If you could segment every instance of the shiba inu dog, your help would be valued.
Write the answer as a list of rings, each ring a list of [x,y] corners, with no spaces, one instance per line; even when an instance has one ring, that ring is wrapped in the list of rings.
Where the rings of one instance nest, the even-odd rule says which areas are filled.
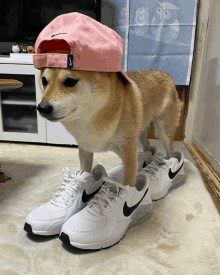
[[[79,149],[80,169],[91,173],[94,152],[111,151],[115,152],[122,160],[124,167],[124,184],[134,186],[137,172],[137,144],[138,138],[145,151],[149,150],[149,142],[147,139],[147,131],[152,121],[156,128],[157,136],[162,142],[167,152],[167,158],[172,157],[174,153],[172,145],[175,134],[180,122],[181,108],[181,103],[172,78],[168,73],[149,69],[127,72],[128,77],[131,79],[131,84],[124,80],[122,75],[116,72],[103,72],[93,71],[73,70],[66,68],[56,68],[41,68],[38,77],[39,85],[42,90],[42,97],[37,109],[43,117],[50,121],[61,122],[70,134],[74,136],[77,141]]]

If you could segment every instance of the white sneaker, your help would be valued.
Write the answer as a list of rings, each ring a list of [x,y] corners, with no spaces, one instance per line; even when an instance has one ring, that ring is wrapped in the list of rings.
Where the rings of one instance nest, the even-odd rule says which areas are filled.
[[[155,154],[157,154],[157,148],[154,146],[150,146],[150,151],[142,152],[138,152],[137,163],[137,172],[141,172],[142,169],[148,165],[152,161]],[[107,170],[108,177],[113,179],[118,182],[123,183],[124,183],[124,168],[123,163],[120,163],[119,165],[115,167],[108,171]]]
[[[82,210],[87,204],[101,188],[104,183],[103,177],[107,176],[105,169],[102,165],[97,165],[93,168],[91,173],[86,172],[81,170],[77,172],[71,173],[66,166],[63,170],[64,178],[63,182],[61,186],[53,196],[50,201],[40,206],[31,212],[27,217],[25,221],[24,230],[27,232],[36,234],[41,235],[54,235],[59,234],[63,224],[72,216]]]
[[[152,212],[152,202],[149,190],[149,177],[142,172],[137,174],[136,181],[136,185],[133,187],[116,182],[109,178],[103,178],[106,182],[101,189],[82,211],[73,216],[64,223],[59,237],[61,241],[65,243],[81,249],[97,249],[106,248],[115,244],[121,240],[128,228],[141,222],[149,217]]]
[[[174,152],[174,156],[168,160],[164,159],[164,157],[160,152],[155,156],[153,161],[146,167],[142,171],[148,175],[150,180],[150,189],[151,197],[153,201],[161,199],[166,196],[169,190],[173,188],[177,187],[185,183],[184,159],[183,152],[178,150]]]

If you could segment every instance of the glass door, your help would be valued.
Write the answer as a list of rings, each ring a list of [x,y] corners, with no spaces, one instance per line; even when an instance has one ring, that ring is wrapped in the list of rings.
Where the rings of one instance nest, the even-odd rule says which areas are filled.
[[[2,126],[2,131],[5,132],[30,133],[38,134],[37,119],[36,102],[35,79],[35,75],[10,75],[0,74],[0,79],[13,79],[21,81],[23,83],[23,87],[14,90],[2,91],[1,94],[1,104]]]

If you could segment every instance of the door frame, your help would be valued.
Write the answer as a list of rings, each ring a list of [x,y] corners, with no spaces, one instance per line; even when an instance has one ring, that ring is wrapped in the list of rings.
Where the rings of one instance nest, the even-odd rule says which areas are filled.
[[[189,88],[188,101],[188,106],[187,111],[185,115],[185,137],[183,141],[190,152],[192,156],[195,160],[204,180],[207,189],[211,195],[215,204],[220,212],[220,169],[219,164],[215,158],[208,152],[204,146],[199,143],[195,136],[194,132],[199,98],[201,89],[203,84],[203,76],[205,65],[206,52],[208,40],[207,40],[209,28],[211,7],[212,5],[212,0],[198,0],[197,21],[196,27],[195,44],[192,66],[191,77]]]

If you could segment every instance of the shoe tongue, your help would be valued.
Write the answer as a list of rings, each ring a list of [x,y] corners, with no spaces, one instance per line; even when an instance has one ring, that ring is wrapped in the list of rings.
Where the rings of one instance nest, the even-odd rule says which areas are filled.
[[[93,175],[92,174],[82,170],[80,170],[76,172],[76,179],[84,179],[89,177]]]
[[[108,191],[109,191],[110,194],[117,194],[117,190],[116,186],[111,186]]]
[[[169,161],[165,159],[163,155],[159,152],[155,157],[153,161],[158,164],[158,166],[162,165],[168,162]]]
[[[156,166],[155,165],[159,167],[167,163],[168,160],[164,159],[164,157],[160,152],[156,154],[153,159],[152,163],[150,164],[145,168],[144,168],[150,176],[155,174],[155,169],[152,170],[152,167]]]
[[[111,186],[108,190],[107,188],[106,194],[107,192],[107,197],[111,199],[115,198],[115,196],[117,193],[117,191],[116,186]],[[101,200],[103,204],[104,207],[106,208],[108,204],[106,200],[106,199],[99,198],[99,200]],[[97,210],[100,211],[101,211],[101,209]]]
[[[172,158],[174,157],[171,158],[168,160],[172,162],[172,166],[173,165],[178,163],[178,159],[176,158]]]
[[[156,154],[155,157],[157,156],[158,157],[164,159],[164,155],[160,152]]]
[[[168,162],[170,163],[171,161],[171,166],[173,167],[178,163],[178,159],[177,158],[173,158],[173,157],[167,160],[165,159],[162,160],[164,161],[158,164],[159,167],[164,164]]]
[[[108,191],[108,193],[110,196],[108,197],[113,198],[114,198],[116,194],[118,195],[119,194],[122,193],[123,189],[119,187],[118,192],[118,194],[117,192],[117,187],[115,186],[111,186]]]
[[[144,152],[140,152],[138,153],[138,157],[141,157],[139,158],[144,160],[148,157],[152,155],[152,152],[151,151],[148,151]]]
[[[178,162],[178,159],[173,157],[168,160],[171,161],[175,163]]]

